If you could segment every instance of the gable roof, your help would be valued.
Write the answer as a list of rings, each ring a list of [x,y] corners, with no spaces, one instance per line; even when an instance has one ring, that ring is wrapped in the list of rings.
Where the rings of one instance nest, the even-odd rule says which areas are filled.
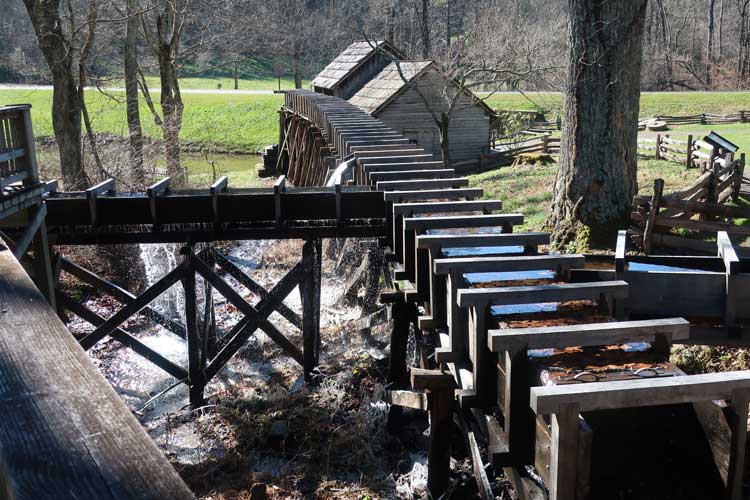
[[[402,56],[399,50],[388,41],[381,40],[377,41],[356,41],[351,44],[332,61],[315,77],[311,83],[315,87],[333,89],[337,87],[351,74],[377,52],[377,47],[386,50],[395,56],[401,58]]]
[[[354,95],[348,101],[370,114],[376,114],[382,110],[400,94],[405,91],[410,83],[432,68],[439,71],[438,66],[432,61],[416,61],[408,62],[404,61],[399,63],[402,72],[407,82],[402,78],[395,63],[391,63]],[[465,89],[465,93],[469,97],[489,115],[494,116],[494,112],[485,102],[478,98],[469,90]]]

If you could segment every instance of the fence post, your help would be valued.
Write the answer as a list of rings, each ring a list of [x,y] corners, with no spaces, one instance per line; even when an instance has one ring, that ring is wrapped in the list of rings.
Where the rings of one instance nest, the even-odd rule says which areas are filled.
[[[543,152],[544,154],[548,154],[548,145],[549,135],[545,134],[543,137]]]
[[[740,116],[740,123],[745,123],[746,120],[745,115],[745,111],[741,111],[739,112]]]
[[[657,134],[656,137],[655,157],[656,161],[661,159],[660,149],[661,141],[661,134]]]
[[[735,183],[732,196],[733,202],[737,202],[739,198],[741,191],[744,174],[745,160],[745,153],[741,153],[740,157],[736,164],[735,169],[734,175],[736,176]]]
[[[687,140],[687,152],[686,167],[690,169],[693,165],[692,155],[693,145],[693,138],[692,134],[689,134]]]
[[[664,179],[654,179],[654,192],[651,200],[648,215],[644,229],[643,240],[644,252],[650,255],[652,247],[652,236],[654,229],[655,219],[658,215],[664,184]]]
[[[701,124],[704,125],[707,123],[706,113],[702,113],[701,116]]]

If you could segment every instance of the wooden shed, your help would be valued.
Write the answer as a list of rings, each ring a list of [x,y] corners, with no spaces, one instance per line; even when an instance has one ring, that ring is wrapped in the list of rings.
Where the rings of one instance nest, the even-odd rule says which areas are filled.
[[[313,91],[346,99],[350,98],[392,61],[394,57],[400,59],[404,56],[389,41],[356,41],[350,45],[342,52],[317,75],[311,83]]]
[[[445,96],[446,84],[451,91],[458,89],[458,85],[448,80],[433,61],[400,62],[402,78],[395,63],[391,63],[363,87],[349,101],[417,143],[421,147],[438,158],[442,158],[441,143],[439,129],[433,118],[433,112],[438,116],[449,108],[449,103]],[[452,163],[479,160],[480,155],[488,151],[490,142],[490,121],[494,114],[492,109],[467,89],[461,96],[451,115],[451,122],[449,130],[449,146]]]

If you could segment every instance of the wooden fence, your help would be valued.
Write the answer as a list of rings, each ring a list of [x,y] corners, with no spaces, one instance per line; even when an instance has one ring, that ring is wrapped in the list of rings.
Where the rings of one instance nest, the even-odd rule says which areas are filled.
[[[639,137],[637,149],[639,158],[662,160],[683,164],[689,168],[703,165],[704,170],[707,164],[711,164],[715,161],[724,162],[723,158],[717,159],[719,155],[716,147],[701,139],[694,139],[693,135],[688,135],[687,140],[680,140],[672,138],[667,134],[657,134],[655,138],[645,138]]]
[[[742,154],[739,159],[730,161],[728,156],[723,162],[714,161],[711,169],[706,169],[700,177],[690,186],[682,190],[663,195],[664,179],[656,179],[652,196],[641,195],[634,197],[631,219],[636,225],[633,231],[642,236],[642,244],[646,253],[650,253],[656,239],[660,245],[699,250],[708,243],[702,241],[665,233],[661,238],[654,238],[656,232],[669,232],[673,229],[713,233],[724,230],[730,234],[750,236],[750,227],[733,224],[733,219],[742,218],[750,218],[750,208],[725,204],[728,200],[737,201],[741,190],[746,156]]]
[[[30,110],[31,105],[0,106],[0,193],[11,184],[22,182],[26,185],[38,182],[38,174],[33,133],[31,129]]]
[[[639,120],[639,127],[644,129],[646,123],[650,121],[662,121],[671,126],[684,125],[712,125],[738,123],[745,123],[750,121],[750,111],[742,110],[731,114],[723,115],[704,113],[692,115],[678,116],[661,115],[651,118],[647,118]]]

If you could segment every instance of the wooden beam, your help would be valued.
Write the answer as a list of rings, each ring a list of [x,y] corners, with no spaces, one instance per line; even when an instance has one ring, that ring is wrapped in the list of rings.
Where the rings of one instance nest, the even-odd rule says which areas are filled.
[[[221,219],[219,199],[219,194],[226,191],[228,187],[228,176],[223,176],[210,186],[210,193],[212,200],[212,210],[214,218],[214,224],[221,224]],[[278,153],[280,156],[281,152]]]
[[[157,446],[66,328],[9,251],[0,251],[0,301],[3,305],[0,324],[0,357],[3,361],[0,397],[4,402],[0,414],[0,433],[5,437],[2,444],[6,484],[21,498],[71,498],[109,500],[183,500],[195,498]]]
[[[300,283],[300,289],[303,311],[303,350],[304,362],[303,366],[305,380],[311,383],[313,372],[319,362],[320,340],[320,310],[322,245],[321,240],[307,240],[303,246],[303,260],[306,271],[303,279]]]
[[[456,383],[451,374],[438,370],[431,370],[413,367],[411,368],[411,385],[413,389],[420,390],[429,390],[436,391],[456,388]]]
[[[633,342],[652,342],[659,335],[668,335],[671,340],[684,340],[690,338],[690,323],[682,318],[583,324],[530,328],[515,328],[491,330],[488,333],[488,345],[491,351],[496,352],[519,349],[538,349],[612,345]]]
[[[115,188],[115,180],[111,178],[89,188],[85,192],[86,198],[88,202],[91,222],[90,223],[94,226],[98,225],[97,208],[97,199],[99,195],[110,192],[114,192]]]
[[[426,411],[428,410],[428,402],[426,393],[406,390],[387,390],[385,393],[384,401],[389,404],[398,406],[411,408]]]
[[[443,275],[451,272],[462,273],[507,272],[542,270],[554,270],[563,266],[572,267],[583,267],[585,263],[585,257],[581,255],[525,255],[523,256],[500,256],[482,257],[448,258],[435,259],[433,267],[434,274]],[[419,246],[422,237],[417,239]],[[523,233],[510,233],[517,235]]]
[[[185,271],[183,265],[179,265],[142,293],[134,300],[126,305],[92,332],[85,336],[80,342],[81,346],[87,350],[113,331],[118,326],[149,304],[175,283],[180,280]]]
[[[20,238],[17,239],[14,244],[15,246],[13,253],[16,258],[20,260],[21,258],[26,252],[34,237],[42,225],[47,213],[47,207],[43,202],[33,212],[27,226]]]
[[[728,372],[672,377],[665,377],[635,380],[614,381],[539,387],[532,388],[530,405],[537,415],[555,413],[565,404],[574,403],[579,405],[582,412],[600,410],[684,403],[698,401],[731,399],[733,391],[750,391],[750,371],[732,371]]]
[[[555,284],[547,285],[486,288],[459,289],[457,300],[460,307],[474,306],[487,303],[495,305],[521,304],[547,302],[561,302],[573,300],[597,300],[603,295],[609,295],[619,299],[627,297],[628,291],[628,283],[624,281],[602,281],[600,282]]]

